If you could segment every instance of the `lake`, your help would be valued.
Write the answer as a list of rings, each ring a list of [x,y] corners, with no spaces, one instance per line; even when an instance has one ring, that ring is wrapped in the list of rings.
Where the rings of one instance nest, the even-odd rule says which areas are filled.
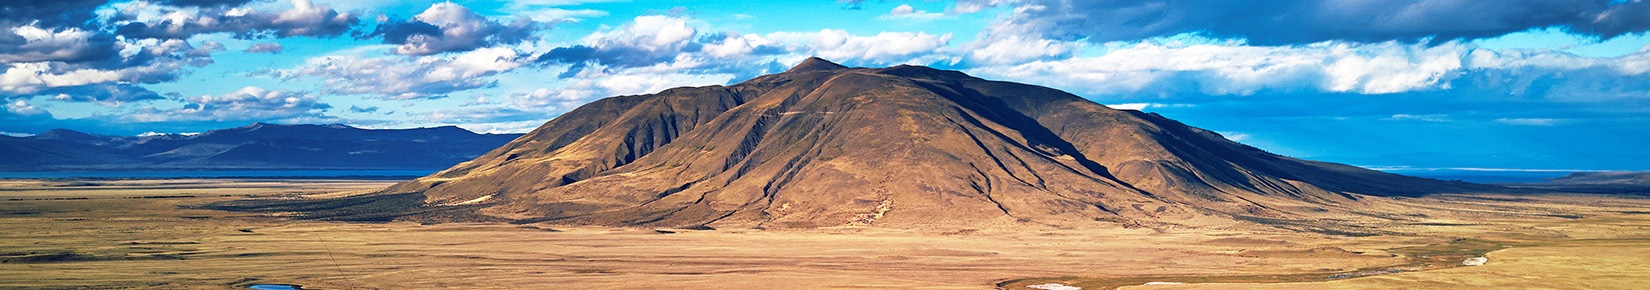
[[[384,179],[409,179],[434,174],[436,170],[272,170],[270,171],[96,171],[74,172],[0,172],[0,179],[70,178],[234,178],[238,177],[257,178],[337,178],[342,177]]]
[[[1567,171],[1521,171],[1499,170],[1495,171],[1487,170],[1434,169],[1394,169],[1396,170],[1381,170],[1390,173],[1443,180],[1457,180],[1478,183],[1530,183],[1549,182],[1545,179],[1561,177],[1574,172]]]

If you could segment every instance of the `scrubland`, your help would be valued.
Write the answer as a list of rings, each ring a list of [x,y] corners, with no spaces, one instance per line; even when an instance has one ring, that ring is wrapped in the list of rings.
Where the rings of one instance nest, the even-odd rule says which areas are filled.
[[[0,289],[241,289],[254,284],[294,284],[309,289],[921,289],[1033,289],[1025,286],[1144,289],[1492,288],[1633,289],[1650,282],[1642,273],[1650,269],[1650,200],[1596,195],[1442,195],[1397,201],[1438,210],[1460,209],[1460,216],[1433,216],[1431,222],[1378,225],[1380,235],[1354,235],[1288,230],[1261,224],[1240,228],[1124,228],[1082,231],[1032,226],[933,231],[857,226],[799,230],[609,228],[497,223],[349,223],[291,219],[280,215],[190,209],[190,205],[249,198],[310,198],[363,193],[390,185],[385,181],[314,180],[0,180]],[[1489,259],[1483,266],[1458,266],[1463,259],[1481,256]],[[1142,286],[1149,282],[1186,283]]]

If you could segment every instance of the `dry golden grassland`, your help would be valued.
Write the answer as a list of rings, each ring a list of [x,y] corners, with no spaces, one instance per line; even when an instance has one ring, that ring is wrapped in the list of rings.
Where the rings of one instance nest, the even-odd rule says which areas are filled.
[[[384,181],[310,180],[114,180],[62,181],[0,180],[0,289],[150,288],[155,289],[241,289],[252,284],[296,284],[308,289],[912,289],[1032,289],[1025,286],[1057,284],[1092,289],[1169,289],[1466,288],[1635,289],[1650,284],[1650,244],[1650,200],[1582,195],[1493,196],[1449,195],[1399,201],[1432,208],[1459,209],[1461,216],[1433,218],[1432,222],[1384,225],[1379,236],[1344,236],[1256,227],[1243,230],[1175,229],[1124,229],[1093,231],[987,229],[937,232],[850,227],[787,231],[639,229],[496,224],[351,223],[293,220],[274,215],[189,209],[177,206],[247,198],[307,198],[356,194],[389,185]],[[1490,259],[1484,266],[1457,266],[1462,258],[1480,255]],[[1177,282],[1193,284],[1136,286],[1148,282]],[[1513,210],[1541,215],[1496,214]]]

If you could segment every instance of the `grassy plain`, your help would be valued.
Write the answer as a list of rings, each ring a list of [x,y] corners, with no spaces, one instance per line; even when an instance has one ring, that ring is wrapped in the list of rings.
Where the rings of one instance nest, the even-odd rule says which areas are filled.
[[[1192,282],[1196,284],[1129,286],[1125,289],[1257,289],[1340,288],[1353,289],[1503,287],[1565,289],[1633,289],[1650,283],[1643,273],[1650,269],[1650,200],[1586,195],[1445,195],[1400,201],[1430,208],[1455,210],[1462,215],[1430,217],[1428,221],[1374,225],[1383,235],[1339,235],[1261,227],[1222,230],[1121,228],[1106,231],[1028,230],[992,228],[943,232],[847,227],[801,231],[640,229],[496,224],[351,223],[293,220],[273,215],[189,209],[178,206],[247,198],[306,198],[354,194],[388,186],[386,181],[309,180],[0,180],[0,289],[240,289],[253,284],[296,284],[308,289],[870,289],[1032,289],[1025,286],[1054,284],[1100,289],[1154,282]],[[1481,254],[1490,260],[1483,266],[1456,267],[1461,259]]]

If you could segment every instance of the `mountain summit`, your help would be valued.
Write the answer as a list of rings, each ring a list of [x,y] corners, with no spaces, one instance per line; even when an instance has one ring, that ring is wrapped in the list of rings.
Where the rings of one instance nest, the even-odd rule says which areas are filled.
[[[816,57],[810,57],[797,65],[786,71],[786,73],[795,73],[809,71],[824,71],[846,69],[847,67],[827,60]]]
[[[852,225],[947,228],[1032,223],[1065,227],[1111,224],[1198,225],[1228,223],[1240,217],[1281,218],[1363,217],[1353,211],[1380,206],[1378,196],[1404,196],[1489,189],[1479,185],[1400,176],[1344,165],[1295,159],[1266,152],[1154,114],[1114,109],[1059,90],[1024,84],[984,80],[958,72],[915,66],[848,68],[814,57],[781,74],[761,76],[735,85],[675,88],[655,94],[611,97],[586,104],[487,154],[427,177],[398,184],[371,198],[397,197],[399,201],[328,213],[334,218],[351,219],[350,215],[428,220],[498,220],[619,226],[771,228],[806,228]],[[398,213],[383,212],[391,204],[417,204]]]

